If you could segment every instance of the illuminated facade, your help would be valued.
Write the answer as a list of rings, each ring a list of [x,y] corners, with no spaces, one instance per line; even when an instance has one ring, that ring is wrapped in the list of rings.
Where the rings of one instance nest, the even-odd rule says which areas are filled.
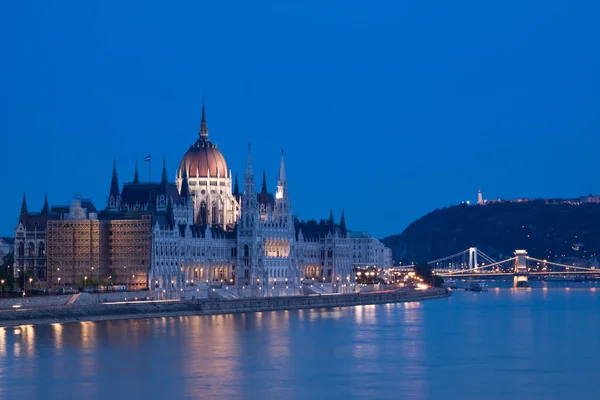
[[[225,158],[210,140],[203,108],[199,137],[182,159],[176,174],[177,193],[173,193],[162,213],[158,213],[153,221],[152,248],[152,260],[149,276],[152,289],[187,291],[202,287],[224,287],[240,296],[252,296],[298,294],[302,283],[321,283],[331,291],[342,292],[353,291],[355,259],[353,249],[357,242],[369,249],[377,243],[384,248],[380,242],[363,234],[353,238],[347,229],[343,213],[339,224],[335,224],[332,212],[328,221],[302,222],[293,216],[283,152],[281,160],[275,193],[268,192],[266,175],[263,171],[261,191],[257,192],[251,152],[249,147],[243,189],[240,193],[237,177],[232,185],[232,173],[228,170]],[[365,251],[359,260],[381,268],[391,267],[391,252],[382,253],[379,248]],[[157,202],[153,207],[161,209]]]
[[[264,296],[300,294],[301,285],[318,283],[328,291],[347,292],[354,290],[354,267],[365,263],[384,268],[391,266],[391,257],[382,256],[384,247],[379,241],[364,234],[357,236],[348,230],[343,212],[339,224],[334,222],[333,212],[327,221],[300,221],[293,216],[283,151],[275,190],[269,193],[266,176],[263,171],[261,191],[257,191],[251,153],[249,148],[242,192],[219,149],[210,140],[203,106],[199,136],[184,155],[176,171],[174,183],[169,181],[164,159],[160,182],[140,183],[137,167],[132,181],[120,186],[115,161],[105,210],[98,213],[91,203],[81,200],[70,207],[44,207],[41,213],[28,213],[24,198],[20,221],[15,231],[16,271],[33,270],[42,281],[47,277],[50,286],[79,285],[85,277],[101,284],[106,281],[136,289],[149,288],[160,292],[173,291],[183,292],[225,288],[236,296]],[[358,257],[356,247],[364,246],[365,252]],[[48,244],[48,269],[45,263]]]

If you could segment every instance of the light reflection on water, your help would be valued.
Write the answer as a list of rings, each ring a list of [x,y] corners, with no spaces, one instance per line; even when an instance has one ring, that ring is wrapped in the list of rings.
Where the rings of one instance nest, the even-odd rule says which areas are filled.
[[[311,399],[358,398],[397,398],[436,399],[460,394],[464,398],[507,399],[538,397],[555,398],[597,398],[598,361],[600,357],[600,304],[596,288],[491,289],[488,293],[458,292],[448,299],[416,303],[359,306],[348,308],[305,310],[197,317],[193,316],[126,321],[91,322],[0,328],[0,398],[120,398],[127,395],[133,398],[272,398]]]

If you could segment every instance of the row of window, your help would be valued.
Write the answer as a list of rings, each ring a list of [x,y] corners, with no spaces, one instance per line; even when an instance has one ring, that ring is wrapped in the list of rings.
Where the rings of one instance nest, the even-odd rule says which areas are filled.
[[[25,244],[21,241],[18,246],[18,257],[24,258],[26,253],[28,257],[36,257],[36,245],[32,242],[29,243],[27,249],[27,254],[25,251]],[[46,256],[46,251],[44,242],[40,242],[37,247],[37,257],[42,258]]]

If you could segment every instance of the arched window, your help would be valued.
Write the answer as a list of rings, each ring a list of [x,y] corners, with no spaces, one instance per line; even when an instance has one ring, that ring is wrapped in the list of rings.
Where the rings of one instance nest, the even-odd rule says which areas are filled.
[[[20,242],[18,248],[18,257],[24,257],[24,247],[25,247],[23,242]]]
[[[244,257],[249,257],[249,247],[246,243],[244,246]]]
[[[43,242],[40,242],[38,246],[38,257],[43,258],[41,257],[45,257],[45,246]]]
[[[216,202],[213,201],[212,206],[211,214],[212,218],[212,224],[218,224],[219,222],[218,215],[218,211]]]
[[[206,224],[207,222],[206,208],[206,204],[203,200],[200,205],[200,217],[198,223],[200,225]]]
[[[30,257],[34,257],[35,255],[35,244],[32,242],[30,242],[28,248],[28,256]]]

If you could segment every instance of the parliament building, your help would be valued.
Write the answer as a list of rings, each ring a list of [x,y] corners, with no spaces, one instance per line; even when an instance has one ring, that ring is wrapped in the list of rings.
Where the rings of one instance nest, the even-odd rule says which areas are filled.
[[[69,206],[48,207],[47,198],[41,212],[29,212],[24,196],[19,220],[15,230],[15,273],[46,287],[80,287],[89,283],[102,285],[108,282],[134,289],[148,288],[159,293],[174,293],[204,297],[213,290],[235,297],[290,295],[312,292],[356,292],[355,269],[369,267],[384,269],[392,266],[391,250],[364,232],[354,232],[348,229],[343,211],[338,222],[331,211],[328,219],[301,221],[293,214],[283,151],[275,191],[269,191],[265,173],[257,190],[250,145],[242,187],[227,165],[225,157],[210,139],[203,106],[198,137],[182,158],[176,171],[174,181],[170,181],[164,159],[160,182],[142,183],[136,168],[132,181],[120,186],[115,161],[105,210],[98,211],[90,200],[77,199]]]

